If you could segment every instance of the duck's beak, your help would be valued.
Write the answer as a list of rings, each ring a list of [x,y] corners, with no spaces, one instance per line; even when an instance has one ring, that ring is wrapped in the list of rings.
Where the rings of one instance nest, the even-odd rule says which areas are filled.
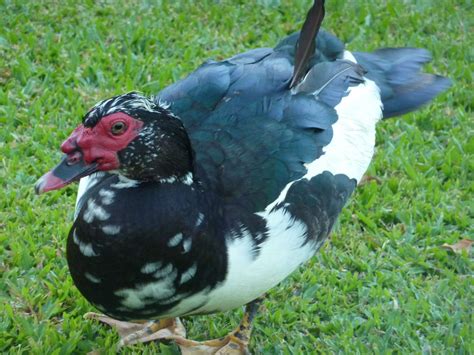
[[[53,169],[41,177],[35,184],[35,190],[37,194],[41,194],[53,190],[59,189],[85,176],[89,175],[98,170],[98,163],[86,164],[82,158],[82,154],[66,154],[58,165]]]

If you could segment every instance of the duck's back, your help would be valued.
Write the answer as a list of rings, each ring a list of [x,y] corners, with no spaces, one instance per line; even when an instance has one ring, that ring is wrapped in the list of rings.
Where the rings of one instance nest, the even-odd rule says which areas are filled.
[[[294,49],[298,34],[289,36],[273,49],[263,48],[250,51],[220,62],[208,61],[186,78],[166,88],[157,96],[157,100],[169,104],[172,112],[182,119],[190,136],[196,157],[198,175],[228,203],[243,206],[249,212],[262,211],[275,200],[289,183],[303,177],[309,171],[305,165],[314,162],[323,154],[323,150],[333,139],[333,125],[339,119],[335,108],[344,96],[349,86],[360,84],[363,80],[358,66],[337,59],[343,57],[344,47],[335,37],[322,31],[318,36],[316,53],[309,65],[314,68],[317,63],[325,63],[325,67],[321,69],[321,80],[311,87],[311,92],[303,90],[289,90],[289,84],[293,73]],[[344,78],[331,82],[331,76],[342,70],[346,70]],[[318,96],[313,93],[318,86],[323,89]]]

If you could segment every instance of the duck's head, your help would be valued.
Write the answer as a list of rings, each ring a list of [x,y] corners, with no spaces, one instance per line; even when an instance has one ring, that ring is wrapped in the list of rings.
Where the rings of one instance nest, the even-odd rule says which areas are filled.
[[[130,179],[142,181],[173,181],[179,179],[190,179],[193,169],[192,165],[193,161],[191,145],[185,129],[181,121],[165,108],[138,93],[132,92],[101,101],[86,113],[82,122],[62,144],[61,149],[65,154],[61,162],[52,170],[40,178],[36,184],[37,194],[61,188],[72,182],[98,171],[106,171],[120,174]]]

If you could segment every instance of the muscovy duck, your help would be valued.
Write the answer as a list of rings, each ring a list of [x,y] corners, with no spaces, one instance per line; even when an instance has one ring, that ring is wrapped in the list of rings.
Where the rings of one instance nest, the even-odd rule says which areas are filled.
[[[58,189],[80,179],[75,219],[67,241],[67,258],[73,280],[84,297],[107,316],[93,313],[88,316],[116,327],[122,336],[121,345],[160,339],[174,339],[186,353],[192,350],[224,353],[246,351],[253,318],[262,294],[277,284],[315,254],[327,238],[341,210],[368,167],[374,151],[376,124],[380,119],[407,113],[428,102],[450,85],[449,79],[420,72],[421,67],[431,59],[427,50],[411,48],[384,48],[371,53],[349,53],[335,36],[319,30],[324,14],[324,1],[315,0],[301,31],[286,38],[274,48],[255,49],[220,62],[208,61],[187,77],[166,88],[151,99],[134,92],[101,101],[86,113],[82,122],[61,146],[65,156],[59,165],[40,179],[35,187],[38,193]],[[247,304],[242,324],[225,338],[200,343],[186,339],[184,329],[176,317],[230,310]],[[151,319],[148,324],[127,322]]]

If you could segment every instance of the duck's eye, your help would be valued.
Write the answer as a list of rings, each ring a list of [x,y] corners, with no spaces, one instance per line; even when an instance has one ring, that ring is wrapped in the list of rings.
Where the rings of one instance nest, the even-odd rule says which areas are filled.
[[[111,128],[111,133],[114,135],[120,135],[124,133],[126,131],[127,127],[124,121],[118,121],[113,124]]]

